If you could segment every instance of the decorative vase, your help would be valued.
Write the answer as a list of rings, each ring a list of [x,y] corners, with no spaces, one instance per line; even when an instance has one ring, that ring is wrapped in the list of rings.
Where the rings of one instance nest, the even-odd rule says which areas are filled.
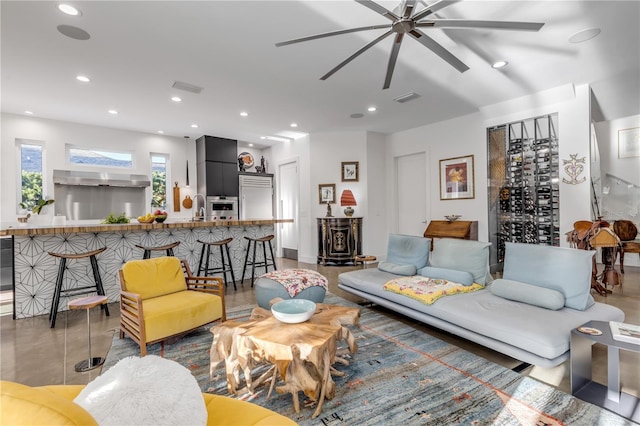
[[[354,214],[354,209],[350,206],[349,206],[345,208],[344,212],[345,216],[350,217]]]

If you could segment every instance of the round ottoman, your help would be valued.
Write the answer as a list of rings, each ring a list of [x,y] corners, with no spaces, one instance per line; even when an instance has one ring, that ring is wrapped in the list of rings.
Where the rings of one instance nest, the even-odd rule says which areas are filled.
[[[315,271],[303,269],[284,269],[270,272],[259,277],[256,281],[255,286],[256,298],[258,306],[266,309],[270,309],[270,301],[275,298],[288,299],[303,299],[310,300],[316,303],[323,303],[326,292],[328,283],[325,277]]]

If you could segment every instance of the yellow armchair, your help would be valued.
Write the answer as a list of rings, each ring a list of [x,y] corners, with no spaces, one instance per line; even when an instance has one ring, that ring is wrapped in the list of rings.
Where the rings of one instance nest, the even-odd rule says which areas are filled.
[[[186,261],[173,257],[160,257],[151,259],[133,260],[125,263],[119,271],[121,288],[120,299],[120,339],[128,334],[140,347],[141,356],[146,356],[146,345],[177,336],[219,319],[225,322],[226,316],[224,297],[224,287],[221,279],[217,277],[197,277],[193,275]]]
[[[31,426],[42,425],[52,426],[63,425],[98,425],[95,420],[88,411],[73,402],[85,386],[79,385],[58,385],[38,387],[32,387],[8,381],[0,381],[0,388],[1,398],[0,425],[27,425]],[[207,426],[218,425],[255,425],[264,426],[297,425],[291,419],[249,402],[241,401],[218,395],[203,393],[203,397],[208,413]]]

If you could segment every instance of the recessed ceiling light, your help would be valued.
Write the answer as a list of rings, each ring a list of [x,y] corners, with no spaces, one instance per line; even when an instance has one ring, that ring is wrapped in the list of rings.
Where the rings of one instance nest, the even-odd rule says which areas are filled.
[[[76,78],[79,81],[84,82],[86,83],[92,81],[87,76],[81,75],[77,75]]]
[[[171,100],[174,102],[181,102],[182,100],[181,98],[177,96],[173,96],[172,98],[171,96]]]
[[[601,30],[600,28],[587,28],[589,29],[584,29],[577,32],[570,36],[567,40],[571,43],[579,43],[587,41],[595,37],[600,34]]]
[[[267,138],[265,136],[261,136],[260,138],[261,140],[265,140]]]
[[[164,134],[164,131],[162,130],[158,130],[157,133],[162,134]]]
[[[296,123],[292,123],[291,122],[290,127],[294,128],[298,127],[298,124]]]
[[[249,116],[248,115],[248,113],[243,111],[244,112],[240,112],[240,116],[245,117]]]
[[[108,110],[108,113],[113,115],[117,115],[118,113],[118,111],[116,110],[110,109],[112,110]]]
[[[194,128],[198,128],[199,126],[198,125],[194,123],[195,124],[191,124],[191,127]]]
[[[378,109],[374,106],[372,106],[368,108],[368,111],[370,112],[374,112]]]
[[[496,61],[493,65],[492,63],[492,67],[496,69],[506,67],[504,66],[508,65],[508,62],[503,60],[499,60],[501,61]]]
[[[74,7],[70,5],[66,4],[59,4],[58,7],[59,10],[64,13],[71,16],[78,16],[80,15],[80,11]]]
[[[255,145],[253,143],[249,143],[249,147],[253,147]]]
[[[33,112],[28,110],[25,110],[24,113],[29,115],[33,115]]]

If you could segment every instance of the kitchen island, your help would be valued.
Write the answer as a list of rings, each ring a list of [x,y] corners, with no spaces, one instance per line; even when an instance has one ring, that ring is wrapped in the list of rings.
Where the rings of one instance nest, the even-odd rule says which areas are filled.
[[[196,241],[216,241],[228,238],[234,238],[229,246],[235,277],[239,281],[242,275],[246,246],[245,236],[257,238],[274,233],[274,225],[278,223],[292,223],[293,219],[235,220],[201,221],[178,220],[149,224],[142,223],[110,224],[87,223],[53,226],[7,225],[0,228],[0,236],[11,236],[13,240],[14,262],[14,319],[26,318],[49,313],[57,276],[59,258],[51,257],[47,252],[70,253],[79,253],[106,247],[106,251],[97,256],[99,268],[104,288],[110,302],[118,302],[120,287],[117,276],[119,268],[126,262],[133,259],[142,259],[143,250],[135,246],[160,246],[179,241],[180,245],[174,249],[175,256],[187,260],[193,272],[197,272],[202,245]],[[85,259],[68,262],[65,277],[64,288],[74,288],[94,284],[90,263]],[[58,310],[66,310],[68,300],[63,298]]]

